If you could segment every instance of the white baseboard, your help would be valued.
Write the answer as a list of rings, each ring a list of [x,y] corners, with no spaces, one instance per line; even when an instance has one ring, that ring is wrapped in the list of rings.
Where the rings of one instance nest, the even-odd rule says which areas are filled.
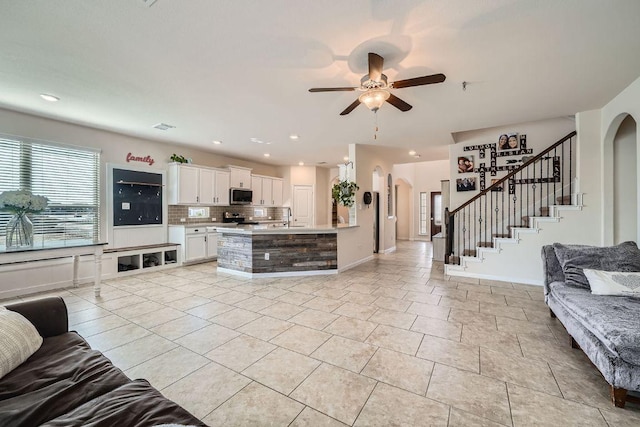
[[[445,263],[445,274],[454,277],[463,277],[483,279],[502,281],[509,282],[542,286],[544,285],[544,281],[541,279],[518,278],[510,277],[500,276],[488,274],[482,274],[470,273],[466,271],[459,270],[453,269],[449,269]]]
[[[374,255],[370,255],[370,256],[364,258],[347,265],[342,267],[339,267],[338,270],[339,272],[343,272],[359,265],[365,263],[374,259]]]
[[[221,267],[217,267],[217,272],[222,273],[233,275],[246,278],[262,278],[285,277],[307,276],[328,275],[333,275],[338,274],[338,269],[324,270],[296,271],[286,272],[262,273],[253,273],[240,271]]]

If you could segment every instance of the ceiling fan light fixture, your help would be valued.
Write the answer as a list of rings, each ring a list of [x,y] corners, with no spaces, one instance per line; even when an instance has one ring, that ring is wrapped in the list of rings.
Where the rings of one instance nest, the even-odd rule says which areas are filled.
[[[387,90],[381,89],[370,89],[365,92],[358,97],[359,101],[364,104],[372,111],[377,111],[390,96],[390,94]]]

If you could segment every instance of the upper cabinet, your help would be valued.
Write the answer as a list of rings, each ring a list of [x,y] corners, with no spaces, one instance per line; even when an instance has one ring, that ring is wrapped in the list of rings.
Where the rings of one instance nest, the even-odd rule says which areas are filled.
[[[235,188],[244,188],[251,189],[251,169],[237,166],[227,166],[230,172],[230,187]]]
[[[230,174],[228,171],[174,163],[169,165],[168,170],[168,204],[209,205],[229,205],[229,180]]]
[[[253,200],[252,204],[255,206],[281,206],[283,198],[283,180],[280,178],[269,177],[257,175],[252,175],[252,178],[251,182],[253,194]]]
[[[272,205],[278,207],[283,205],[283,178],[272,178],[272,198],[273,200]]]

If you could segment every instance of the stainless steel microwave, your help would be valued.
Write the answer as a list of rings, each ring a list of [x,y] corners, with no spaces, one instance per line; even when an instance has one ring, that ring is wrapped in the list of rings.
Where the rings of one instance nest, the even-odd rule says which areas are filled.
[[[244,188],[230,188],[230,204],[252,204],[252,190]]]

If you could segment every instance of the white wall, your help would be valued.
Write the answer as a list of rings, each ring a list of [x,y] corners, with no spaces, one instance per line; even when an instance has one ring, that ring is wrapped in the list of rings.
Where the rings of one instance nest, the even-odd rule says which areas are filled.
[[[637,124],[640,119],[640,78],[638,78],[606,105],[602,109],[600,113],[600,125],[598,138],[592,143],[597,146],[600,155],[599,174],[603,190],[601,199],[602,207],[599,225],[602,238],[602,244],[609,245],[615,243],[614,230],[614,191],[613,187],[615,170],[613,149],[615,137],[623,121],[630,115]],[[635,134],[636,156],[636,164],[640,163],[640,133],[636,130]],[[593,177],[589,177],[589,185],[594,185]],[[636,224],[640,224],[640,217],[636,217]],[[633,240],[640,241],[640,235]]]
[[[373,209],[368,208],[362,203],[364,191],[374,192],[373,171],[378,170],[386,176],[392,169],[393,165],[383,158],[372,152],[364,145],[350,144],[349,149],[349,157],[354,163],[353,168],[350,172],[350,179],[355,181],[359,187],[356,196],[355,211],[357,226],[338,230],[338,266],[341,271],[373,258],[373,232],[374,214]],[[381,219],[380,230],[382,237],[380,243],[379,253],[395,250],[395,218],[388,218],[385,214]],[[381,190],[380,203],[386,213],[386,197]]]
[[[441,192],[441,180],[449,180],[450,170],[449,160],[440,160],[406,164],[393,165],[393,175],[395,180],[403,179],[412,186],[412,223],[410,227],[409,239],[430,239],[430,235],[419,236],[419,213],[420,207],[419,202],[420,192],[426,192],[430,196],[431,192]],[[431,208],[430,201],[427,205],[427,218],[431,217]]]
[[[615,243],[614,187],[615,183],[614,174],[614,142],[623,122],[629,115],[633,117],[636,123],[640,117],[640,77],[601,109],[576,113],[577,146],[576,157],[577,192],[583,193],[583,204],[581,210],[571,211],[561,211],[561,218],[559,223],[541,223],[539,233],[523,234],[520,241],[513,245],[503,245],[501,253],[487,253],[483,255],[484,261],[480,263],[468,263],[465,271],[457,274],[466,276],[518,281],[526,283],[543,283],[542,266],[539,261],[541,246],[555,242],[607,246]],[[640,163],[640,137],[636,129],[634,136],[636,151],[636,164]],[[640,221],[636,213],[636,230]]]
[[[479,173],[458,173],[457,160],[459,156],[474,156],[475,167],[479,167],[480,163],[484,162],[486,167],[490,167],[489,151],[487,150],[485,159],[479,159],[479,151],[464,151],[464,147],[482,144],[497,143],[499,136],[505,133],[527,134],[527,148],[533,150],[532,155],[536,155],[577,128],[574,119],[567,117],[491,128],[455,133],[454,138],[457,143],[450,146],[449,165],[451,197],[450,204],[450,210],[455,209],[480,192],[479,187]],[[476,177],[476,191],[456,192],[456,178]],[[486,177],[486,189],[491,183],[491,179],[500,178],[506,175],[509,171],[499,171],[496,176],[492,176],[487,172]],[[506,157],[497,159],[497,166],[502,166],[506,164]],[[514,156],[507,159],[517,159],[522,156]]]
[[[223,156],[218,154],[181,145],[172,145],[162,142],[143,139],[58,121],[7,110],[0,109],[0,129],[2,133],[84,147],[101,148],[101,198],[100,202],[102,223],[101,228],[101,240],[107,240],[107,191],[106,164],[109,163],[126,166],[127,153],[131,153],[136,156],[150,156],[156,161],[150,166],[141,162],[129,163],[133,169],[146,170],[153,172],[166,169],[171,154],[176,153],[192,159],[194,164],[212,166],[235,165],[253,168],[253,173],[271,176],[279,176],[276,167],[250,162],[240,159]]]
[[[402,179],[393,179],[396,183],[395,189],[396,191],[396,211],[395,209],[397,220],[396,224],[397,240],[409,240],[412,235],[412,222],[413,218],[412,199],[413,189],[409,183]]]

